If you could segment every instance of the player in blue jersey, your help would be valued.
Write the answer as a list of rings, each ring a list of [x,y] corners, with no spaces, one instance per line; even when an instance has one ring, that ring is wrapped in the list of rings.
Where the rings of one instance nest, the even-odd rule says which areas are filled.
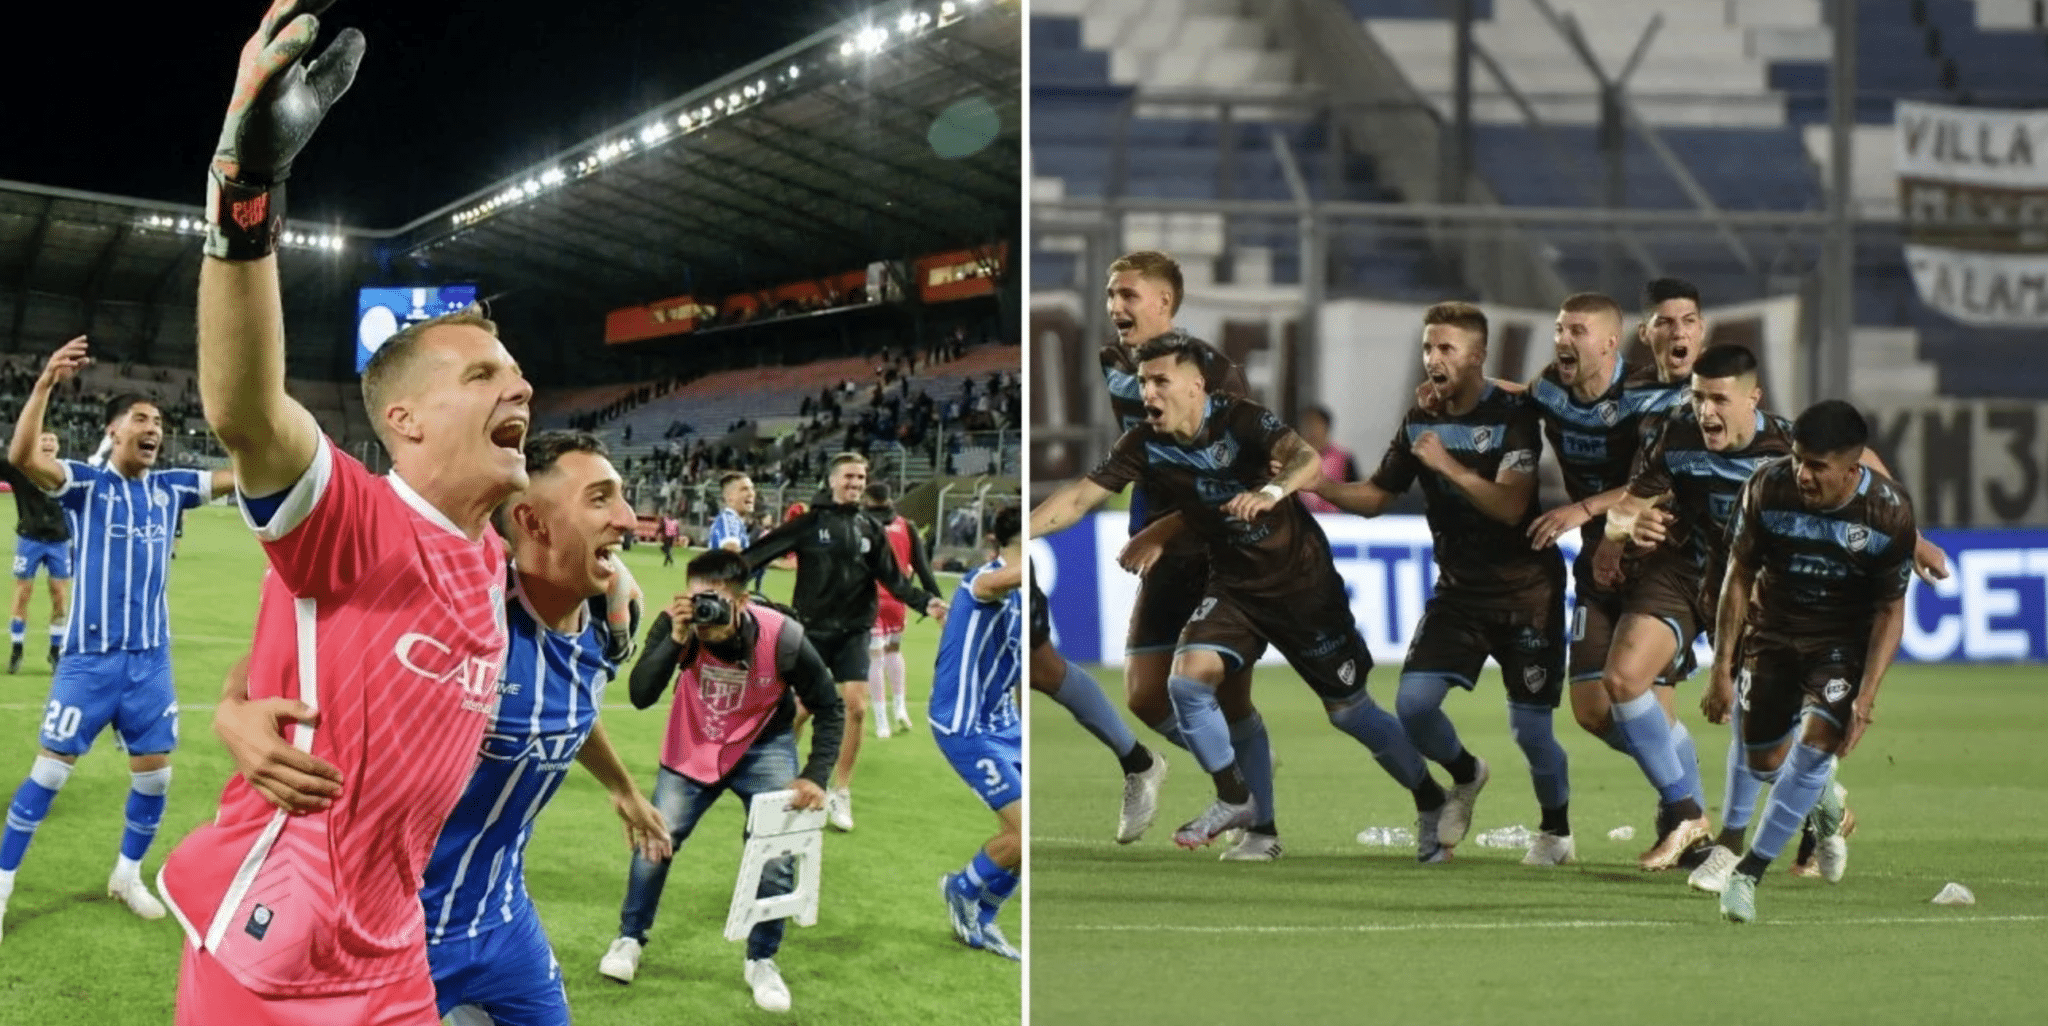
[[[749,520],[754,514],[757,498],[756,487],[749,476],[739,472],[728,472],[720,477],[722,509],[710,526],[704,548],[710,550],[744,551],[754,539],[754,533],[749,530]],[[755,571],[752,578],[754,591],[761,590],[766,571],[765,566]]]
[[[651,858],[667,858],[671,850],[666,821],[640,791],[597,718],[607,685],[629,653],[637,608],[630,576],[611,554],[635,520],[601,440],[585,432],[555,431],[535,435],[524,446],[530,485],[499,508],[496,521],[512,546],[514,574],[505,599],[509,646],[492,725],[484,737],[478,765],[437,842],[421,890],[438,1011],[455,1022],[524,1026],[567,1026],[570,1019],[561,973],[525,884],[524,859],[535,819],[560,788],[573,761],[584,766],[604,786],[633,846]],[[254,751],[284,744],[260,703],[228,701],[217,715],[240,769],[255,770]],[[331,788],[292,790],[290,807],[311,811]],[[339,783],[338,771],[308,754],[299,756],[308,775]],[[611,629],[614,610],[625,612],[625,622]]]
[[[171,664],[165,582],[172,529],[177,512],[225,494],[234,484],[230,470],[153,469],[164,438],[158,407],[140,395],[122,395],[108,402],[105,431],[114,444],[104,467],[54,459],[38,443],[52,390],[91,363],[82,335],[53,352],[17,418],[9,459],[64,509],[74,540],[81,589],[53,681],[40,732],[41,747],[28,776],[14,794],[0,842],[0,916],[4,914],[25,851],[76,761],[110,722],[129,756],[131,784],[119,857],[107,890],[143,918],[161,918],[167,911],[141,880],[141,862],[154,838],[171,776],[169,757],[178,742],[177,704]]]
[[[957,586],[939,647],[927,717],[940,749],[951,765],[998,817],[999,830],[960,871],[942,876],[941,888],[956,936],[967,945],[1020,961],[1022,957],[995,922],[1002,905],[1019,887],[1022,857],[1022,724],[1016,693],[1022,678],[1023,642],[1021,509],[1007,506],[991,522],[997,557],[966,575]]]
[[[16,583],[10,628],[12,646],[7,673],[17,673],[24,656],[27,612],[32,598],[35,578],[46,569],[51,600],[51,615],[48,627],[48,663],[55,669],[66,629],[72,572],[71,535],[65,511],[10,462],[0,459],[0,477],[12,488],[17,510],[17,539],[13,569]],[[44,431],[37,440],[43,454],[54,460],[59,452],[58,435]]]

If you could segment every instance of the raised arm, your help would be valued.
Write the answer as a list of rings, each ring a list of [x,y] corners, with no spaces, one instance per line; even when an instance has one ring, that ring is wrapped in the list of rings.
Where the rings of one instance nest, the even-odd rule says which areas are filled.
[[[52,354],[30,392],[17,418],[8,453],[9,460],[43,491],[54,491],[62,485],[67,475],[63,465],[40,451],[38,440],[42,432],[49,399],[56,386],[69,380],[90,363],[85,336],[79,336],[67,342]]]
[[[201,399],[207,421],[231,455],[238,484],[249,495],[270,495],[287,489],[307,471],[322,441],[311,413],[285,392],[285,340],[276,252],[283,225],[284,187],[291,163],[333,103],[351,84],[365,45],[360,31],[346,29],[316,61],[303,62],[319,29],[314,15],[332,0],[277,0],[242,52],[234,89],[210,172],[207,207],[208,227],[198,300],[198,365]]]
[[[1064,485],[1032,510],[1029,525],[1030,537],[1047,536],[1069,528],[1108,499],[1112,492],[1089,478],[1081,478]]]

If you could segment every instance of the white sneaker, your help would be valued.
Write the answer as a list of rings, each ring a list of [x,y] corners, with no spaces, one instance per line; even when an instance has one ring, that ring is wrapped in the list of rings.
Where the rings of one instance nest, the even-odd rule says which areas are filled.
[[[1174,840],[1177,845],[1191,849],[1205,846],[1213,842],[1224,831],[1251,825],[1256,814],[1257,803],[1250,799],[1240,804],[1227,803],[1218,798],[1194,820],[1185,824],[1176,832]]]
[[[1546,832],[1535,835],[1522,861],[1522,865],[1539,866],[1553,866],[1569,864],[1575,860],[1575,842],[1572,836],[1561,836]]]
[[[10,873],[10,878],[0,884],[0,935],[4,935],[4,919],[13,888],[13,884]]]
[[[773,959],[745,960],[743,974],[746,982],[752,989],[754,1000],[760,1008],[773,1012],[788,1012],[791,1007],[791,995]]]
[[[641,942],[631,937],[620,937],[614,940],[600,962],[598,970],[601,975],[622,984],[629,984],[634,980],[643,949]]]
[[[1846,838],[1841,833],[1820,840],[1816,853],[1816,859],[1821,877],[1830,884],[1839,883],[1845,873],[1848,860],[1848,846]]]
[[[1154,751],[1152,765],[1142,772],[1126,775],[1120,816],[1116,839],[1118,844],[1128,844],[1138,841],[1157,817],[1159,795],[1168,773],[1165,757]]]
[[[1452,849],[1440,842],[1440,825],[1445,806],[1435,810],[1427,812],[1418,811],[1415,835],[1418,862],[1424,864],[1437,864],[1452,861]]]
[[[827,808],[828,824],[839,831],[850,832],[855,828],[851,805],[850,789],[844,788],[830,789],[827,794]]]
[[[904,731],[910,731],[916,728],[914,722],[906,710],[898,708],[894,716],[894,721],[897,728]]]
[[[108,885],[108,896],[120,898],[133,913],[146,920],[162,919],[167,913],[167,908],[149,890],[139,877],[123,877],[118,872],[110,878]]]
[[[1470,783],[1453,785],[1446,790],[1446,801],[1442,808],[1437,830],[1439,843],[1446,847],[1453,847],[1462,841],[1469,831],[1476,798],[1490,778],[1490,770],[1485,760],[1476,758],[1477,774]]]
[[[1283,855],[1283,847],[1278,836],[1244,831],[1240,841],[1222,853],[1219,860],[1232,861],[1275,861]]]
[[[888,739],[892,737],[892,732],[891,725],[888,719],[884,717],[876,717],[876,734],[879,739]]]
[[[1720,894],[1725,891],[1730,876],[1741,858],[1731,849],[1717,844],[1709,852],[1705,860],[1690,873],[1687,882],[1690,888],[1706,893]]]

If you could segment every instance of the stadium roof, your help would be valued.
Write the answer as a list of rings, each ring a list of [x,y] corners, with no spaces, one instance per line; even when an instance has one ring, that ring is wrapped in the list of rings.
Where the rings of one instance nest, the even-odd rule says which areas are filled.
[[[313,304],[332,310],[354,284],[479,280],[487,293],[515,292],[594,319],[606,309],[679,294],[722,295],[1015,236],[1021,223],[1021,19],[1014,4],[992,0],[917,0],[877,7],[407,225],[385,230],[297,223],[282,262],[287,312]],[[196,287],[199,208],[12,182],[0,182],[0,290],[78,297],[90,308],[101,301],[183,305]]]

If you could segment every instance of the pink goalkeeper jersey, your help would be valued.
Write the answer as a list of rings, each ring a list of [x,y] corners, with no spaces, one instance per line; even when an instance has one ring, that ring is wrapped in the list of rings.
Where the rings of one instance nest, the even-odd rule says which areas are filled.
[[[251,697],[294,696],[317,707],[318,728],[288,727],[294,743],[340,768],[344,795],[324,812],[287,818],[237,775],[225,786],[216,819],[188,836],[167,858],[158,882],[195,947],[206,949],[248,990],[266,997],[311,997],[360,992],[428,971],[420,890],[431,850],[477,761],[481,737],[491,720],[507,643],[503,598],[506,573],[501,541],[492,532],[473,542],[396,476],[379,478],[325,440],[313,464],[269,523],[256,529],[272,567],[264,581],[250,669]]]

